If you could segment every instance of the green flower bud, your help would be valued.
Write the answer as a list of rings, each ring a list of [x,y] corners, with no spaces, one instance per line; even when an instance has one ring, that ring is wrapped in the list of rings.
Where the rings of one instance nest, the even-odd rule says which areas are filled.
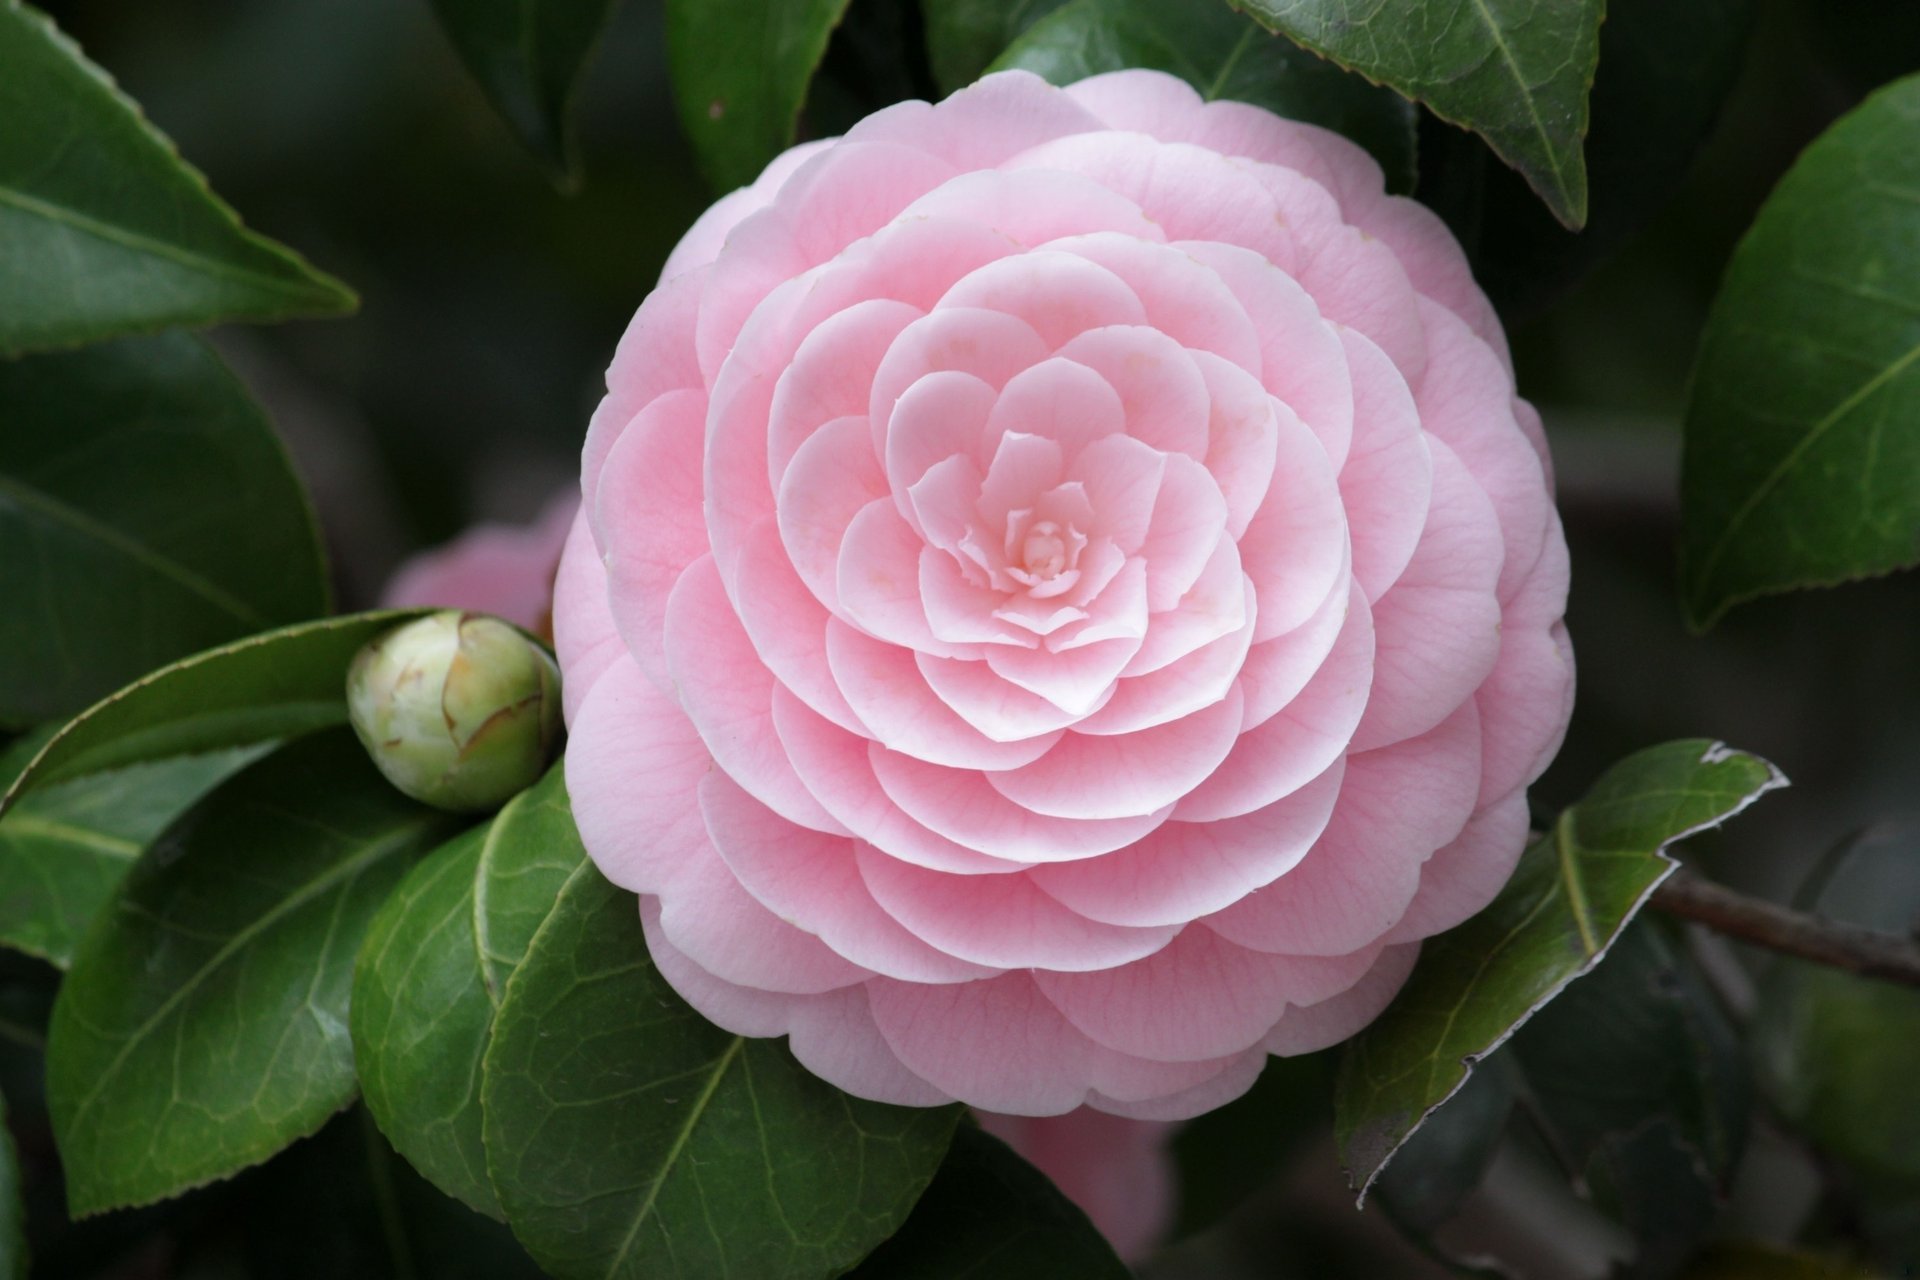
[[[346,682],[351,725],[382,774],[405,794],[439,808],[456,811],[492,810],[540,778],[562,733],[558,672],[549,654],[520,631],[492,616],[447,609],[393,629],[363,647],[352,661]]]

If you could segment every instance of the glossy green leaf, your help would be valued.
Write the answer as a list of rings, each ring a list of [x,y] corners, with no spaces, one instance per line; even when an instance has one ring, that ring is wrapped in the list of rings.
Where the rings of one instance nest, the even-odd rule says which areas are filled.
[[[1814,142],[1777,186],[1734,255],[1710,315],[1692,379],[1683,450],[1681,576],[1685,608],[1696,627],[1708,627],[1733,605],[1766,593],[1836,583],[1914,565],[1920,558],[1920,146],[1920,75],[1880,90]]]
[[[929,62],[936,81],[944,92],[952,93],[972,83],[1021,34],[1039,20],[1062,6],[1068,0],[919,0],[924,17]]]
[[[0,944],[66,967],[87,926],[145,846],[179,814],[225,778],[258,757],[261,748],[241,748],[132,766],[51,786],[27,796],[0,819]],[[6,776],[10,759],[0,759],[0,776]]]
[[[1753,23],[1755,0],[1695,0],[1677,5],[1667,0],[1608,0],[1591,100],[1591,125],[1584,149],[1590,184],[1590,216],[1581,232],[1568,231],[1546,209],[1517,173],[1496,163],[1483,163],[1481,181],[1467,185],[1461,207],[1450,207],[1424,185],[1420,194],[1456,227],[1467,244],[1476,279],[1506,317],[1535,312],[1559,296],[1651,222],[1678,191],[1740,71]],[[1484,153],[1476,139],[1462,138],[1463,147]]]
[[[750,183],[773,157],[792,143],[806,91],[849,0],[667,0],[668,53],[678,113],[705,175],[716,188],[723,191]]]
[[[385,630],[428,611],[416,609],[358,614],[306,623],[254,636],[182,660],[148,675],[90,707],[50,739],[0,797],[0,815],[8,811],[26,792],[58,782],[146,761],[294,737],[346,721],[345,682],[350,659],[362,645]]]
[[[570,118],[580,79],[619,0],[431,0],[432,6],[452,44],[493,105],[523,143],[563,185],[572,186],[577,174],[577,150]]]
[[[330,601],[318,532],[298,479],[265,417],[214,354],[192,336],[173,334],[0,362],[0,597],[36,605],[0,611],[0,724],[22,725],[67,715],[166,661],[250,633],[326,613]]]
[[[1526,852],[1508,885],[1482,913],[1426,944],[1412,976],[1386,1012],[1347,1045],[1336,1090],[1336,1138],[1350,1178],[1363,1197],[1389,1158],[1466,1080],[1473,1067],[1575,979],[1592,969],[1653,890],[1678,865],[1663,852],[1672,842],[1722,822],[1786,779],[1765,760],[1703,740],[1682,740],[1639,751],[1613,767]]]
[[[47,1049],[48,1106],[66,1174],[69,1207],[77,1217],[167,1197],[257,1163],[317,1128],[354,1096],[355,1078],[347,1022],[352,963],[359,942],[379,905],[420,854],[458,829],[459,819],[412,803],[384,783],[349,732],[338,729],[285,747],[227,781],[164,833],[137,862],[84,938],[56,1003]]]
[[[1656,922],[1642,919],[1625,929],[1595,973],[1570,987],[1517,1033],[1508,1052],[1525,1074],[1534,1122],[1548,1130],[1560,1155],[1579,1171],[1595,1202],[1632,1232],[1638,1245],[1631,1275],[1670,1275],[1692,1252],[1711,1225],[1743,1150],[1753,1095],[1744,1046],[1699,971]]]
[[[344,313],[357,305],[353,293],[278,244],[250,232],[123,93],[40,13],[16,0],[0,0],[0,119],[9,122],[0,135],[0,277],[0,356],[171,326]]]
[[[7,1124],[7,1109],[4,1097],[0,1097],[0,1280],[25,1280],[30,1267],[25,1230],[26,1223],[17,1151]]]
[[[1375,1186],[1379,1201],[1402,1230],[1425,1239],[1451,1220],[1484,1177],[1498,1149],[1522,1083],[1519,1070],[1510,1054],[1501,1054],[1483,1061],[1456,1093],[1413,1134],[1381,1174]]]
[[[904,1108],[863,1101],[829,1086],[800,1066],[780,1040],[742,1038],[718,1029],[683,1004],[649,960],[635,899],[585,863],[572,875],[508,982],[485,1059],[482,1095],[489,1171],[510,1223],[529,1253],[559,1280],[737,1276],[825,1277],[840,1274],[894,1232],[934,1175],[957,1118],[957,1108]]]
[[[1088,1218],[1041,1173],[997,1139],[968,1124],[957,1128],[945,1161],[903,1227],[850,1274],[850,1280],[1052,1280],[1124,1280],[1131,1274]]]
[[[1035,24],[997,59],[993,69],[1023,68],[1059,84],[1126,67],[1143,67],[1178,75],[1207,98],[1250,102],[1291,118],[1322,125],[1361,142],[1381,162],[1395,190],[1410,190],[1413,176],[1415,111],[1408,99],[1345,72],[1218,3],[1195,4],[1192,0],[1074,0]]]
[[[482,1061],[503,987],[566,881],[586,858],[569,812],[562,767],[557,765],[542,782],[508,802],[490,824],[461,835],[413,869],[387,901],[369,931],[356,966],[350,1023],[364,1100],[388,1140],[430,1181],[475,1209],[495,1217],[504,1216],[486,1170],[480,1092]]]
[[[1753,1038],[1762,1078],[1776,1106],[1810,1138],[1847,1163],[1859,1178],[1910,1200],[1920,1193],[1920,1109],[1914,1106],[1915,1081],[1920,1078],[1920,991],[1810,963],[1776,960],[1763,979]],[[1920,925],[1920,826],[1909,823],[1879,827],[1843,845],[1802,896],[1806,907],[1822,916],[1904,934]]]
[[[1605,0],[1230,0],[1264,24],[1337,63],[1426,104],[1438,117],[1478,132],[1502,159],[1521,173],[1562,223],[1577,230],[1587,219],[1588,189],[1582,145],[1588,127],[1588,91],[1594,76]]]

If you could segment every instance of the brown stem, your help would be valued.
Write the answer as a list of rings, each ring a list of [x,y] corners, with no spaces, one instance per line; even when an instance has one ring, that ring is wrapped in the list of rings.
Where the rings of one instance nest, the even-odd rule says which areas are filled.
[[[1920,943],[1894,933],[1831,920],[1747,896],[1683,870],[1675,872],[1653,894],[1650,905],[1669,914],[1700,923],[1733,938],[1789,955],[1860,974],[1920,988]]]

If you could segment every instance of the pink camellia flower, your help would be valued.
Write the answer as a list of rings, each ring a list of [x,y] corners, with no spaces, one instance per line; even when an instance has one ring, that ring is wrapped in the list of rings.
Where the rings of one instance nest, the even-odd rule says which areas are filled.
[[[1527,832],[1524,790],[1553,754],[1570,709],[1572,658],[1561,622],[1568,572],[1536,414],[1515,396],[1502,332],[1449,233],[1420,205],[1384,194],[1378,166],[1341,137],[1239,103],[1204,103],[1180,80],[1135,70],[1056,89],[1022,72],[993,76],[939,104],[884,109],[840,139],[793,149],[695,223],[622,340],[584,450],[584,509],[562,561],[554,613],[571,735],[567,777],[584,844],[609,879],[636,892],[654,962],[695,1008],[737,1034],[786,1036],[802,1064],[865,1098],[1048,1116],[1084,1105],[1133,1118],[1185,1118],[1242,1093],[1267,1059],[1338,1042],[1376,1016],[1406,976],[1420,941],[1481,907],[1509,875]]]

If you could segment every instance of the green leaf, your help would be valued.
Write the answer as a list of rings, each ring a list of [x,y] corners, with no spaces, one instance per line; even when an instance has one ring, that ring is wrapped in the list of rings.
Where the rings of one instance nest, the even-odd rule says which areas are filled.
[[[1765,760],[1703,740],[1682,740],[1643,750],[1616,764],[1525,853],[1508,885],[1482,913],[1427,943],[1411,978],[1382,1017],[1348,1043],[1336,1089],[1336,1135],[1343,1162],[1363,1198],[1384,1165],[1423,1122],[1464,1084],[1473,1067],[1575,979],[1592,969],[1660,881],[1678,865],[1665,852],[1667,845],[1725,820],[1786,779]]]
[[[840,1274],[894,1231],[932,1178],[952,1132],[959,1109],[890,1107],[843,1094],[805,1071],[779,1041],[736,1037],[709,1024],[680,1000],[649,960],[635,900],[584,862],[571,876],[507,984],[485,1060],[482,1096],[489,1171],[513,1230],[537,1261],[560,1280],[732,1276],[824,1277]]]
[[[255,1164],[316,1129],[354,1097],[354,1068],[346,1020],[353,954],[376,909],[418,855],[457,829],[459,819],[409,802],[381,779],[350,732],[338,730],[287,746],[229,780],[167,831],[137,862],[81,944],[55,1006],[47,1050],[48,1104],[66,1172],[69,1207],[76,1217],[171,1196]]]
[[[1691,622],[1704,630],[1734,604],[1771,592],[1838,583],[1914,565],[1920,553],[1920,209],[1920,75],[1880,90],[1815,141],[1777,185],[1733,258],[1710,314],[1692,379],[1683,450],[1681,572],[1683,598]]]
[[[140,853],[172,820],[221,781],[260,756],[261,748],[242,748],[132,766],[48,787],[25,797],[0,820],[0,943],[66,968],[87,926]],[[9,761],[0,760],[0,777]]]
[[[235,637],[327,612],[330,598],[318,532],[299,481],[265,417],[214,354],[193,337],[174,334],[0,362],[0,598],[36,603],[0,612],[0,724],[22,725],[66,715],[160,664]],[[7,217],[0,201],[0,238]]]
[[[346,722],[345,683],[349,662],[360,646],[389,628],[429,611],[416,609],[356,614],[306,623],[255,636],[175,662],[136,681],[83,712],[52,737],[0,796],[0,814],[6,814],[28,791],[57,782],[148,761],[293,737]]]
[[[1667,0],[1608,0],[1591,100],[1591,126],[1584,148],[1591,194],[1589,220],[1578,234],[1561,226],[1514,171],[1480,160],[1486,153],[1476,139],[1459,138],[1484,175],[1463,194],[1469,208],[1447,207],[1438,192],[1422,188],[1421,197],[1448,218],[1468,245],[1476,279],[1506,317],[1539,311],[1643,229],[1678,191],[1740,71],[1753,21],[1755,0],[1696,0],[1679,6]]]
[[[1037,21],[1061,7],[1068,0],[921,0],[929,62],[937,84],[948,94],[970,85],[1021,34]]]
[[[1413,177],[1415,109],[1403,96],[1368,83],[1261,29],[1259,24],[1216,3],[1195,4],[1192,0],[1074,0],[1035,24],[997,59],[992,69],[1025,68],[1058,85],[1121,68],[1142,67],[1178,75],[1209,100],[1228,99],[1252,103],[1293,119],[1319,124],[1351,137],[1376,155],[1395,190],[1411,190]]]
[[[414,868],[387,901],[369,931],[356,966],[350,1023],[363,1095],[370,1111],[395,1148],[444,1192],[493,1217],[505,1216],[486,1170],[480,1093],[481,1065],[504,986],[566,881],[585,859],[568,804],[561,764],[540,783],[511,800],[489,824],[462,835]]]
[[[1588,91],[1594,76],[1605,0],[1255,0],[1230,0],[1264,24],[1329,59],[1427,105],[1438,117],[1478,132],[1501,158],[1521,173],[1563,224],[1577,230],[1587,219],[1588,188],[1582,145],[1588,123]]]
[[[25,1232],[25,1219],[18,1154],[7,1124],[7,1109],[4,1097],[0,1097],[0,1280],[25,1280],[28,1274],[29,1257]]]
[[[1452,1219],[1486,1174],[1502,1139],[1522,1081],[1511,1054],[1492,1057],[1481,1064],[1447,1103],[1413,1134],[1380,1175],[1376,1187],[1380,1201],[1401,1230],[1426,1239]],[[1429,1248],[1439,1247],[1428,1239]]]
[[[1920,1077],[1920,991],[1810,963],[1777,960],[1763,978],[1753,1041],[1762,1079],[1777,1107],[1817,1144],[1846,1162],[1862,1181],[1912,1202],[1920,1188],[1920,1110],[1914,1106],[1914,1081]],[[1920,921],[1920,826],[1887,824],[1853,839],[1836,852],[1803,895],[1806,905],[1821,916],[1906,934]]]
[[[668,54],[678,113],[704,174],[717,189],[724,191],[750,183],[776,154],[792,144],[807,87],[850,0],[667,0]]]
[[[452,44],[497,111],[505,119],[521,142],[541,161],[559,184],[570,189],[577,181],[577,147],[570,118],[578,85],[619,0],[431,0],[433,9]]]
[[[850,1280],[956,1280],[991,1277],[995,1280],[1126,1280],[1130,1273],[1086,1216],[1041,1173],[997,1139],[966,1123],[956,1130],[945,1161],[903,1227],[848,1276]]]
[[[180,325],[345,313],[358,303],[346,286],[318,272],[289,250],[248,230],[125,95],[40,13],[16,0],[0,0],[0,115],[9,125],[0,135],[0,242],[8,246],[0,265],[0,356]]]
[[[1603,966],[1548,1005],[1514,1037],[1509,1053],[1525,1073],[1535,1121],[1546,1129],[1561,1157],[1580,1174],[1596,1203],[1635,1234],[1639,1246],[1631,1275],[1670,1275],[1693,1251],[1713,1221],[1744,1148],[1752,1095],[1745,1048],[1697,969],[1656,923],[1642,918],[1621,933]]]

